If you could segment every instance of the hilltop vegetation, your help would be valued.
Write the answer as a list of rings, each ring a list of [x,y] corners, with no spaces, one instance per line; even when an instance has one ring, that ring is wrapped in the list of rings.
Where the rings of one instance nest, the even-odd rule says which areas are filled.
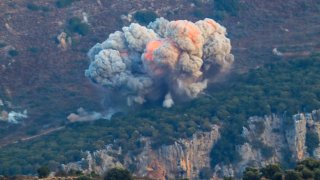
[[[273,63],[239,76],[227,83],[219,84],[205,96],[189,102],[178,105],[171,109],[165,109],[155,106],[150,108],[145,107],[139,111],[116,115],[110,121],[102,120],[90,123],[79,123],[69,124],[64,130],[40,139],[25,143],[20,143],[0,149],[0,174],[8,175],[33,173],[42,165],[46,165],[52,170],[56,170],[60,163],[80,160],[84,151],[92,151],[103,148],[107,144],[112,143],[116,146],[121,146],[125,152],[139,153],[144,145],[139,141],[140,136],[150,137],[153,142],[151,147],[156,148],[164,144],[170,144],[179,138],[187,138],[197,131],[210,131],[212,123],[222,125],[222,136],[211,152],[213,166],[221,161],[226,163],[237,160],[239,156],[235,150],[235,146],[242,143],[243,139],[239,135],[249,116],[275,113],[280,114],[287,112],[288,117],[294,113],[313,110],[320,107],[320,75],[318,71],[320,67],[319,57],[310,57],[312,58]]]
[[[310,179],[319,180],[320,178],[320,161],[318,160],[311,159],[307,159],[300,162],[296,165],[294,169],[283,169],[280,165],[276,164],[267,165],[267,166],[259,169],[251,167],[247,167],[243,173],[243,180],[258,180],[262,179],[283,180],[281,179],[291,180]]]

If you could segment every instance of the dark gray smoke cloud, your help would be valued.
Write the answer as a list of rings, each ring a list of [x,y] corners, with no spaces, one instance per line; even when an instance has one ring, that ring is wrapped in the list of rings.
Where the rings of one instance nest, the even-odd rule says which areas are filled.
[[[117,96],[125,97],[129,106],[135,103],[141,104],[149,100],[153,100],[161,98],[163,101],[163,106],[169,108],[174,104],[174,100],[180,97],[196,98],[207,86],[210,71],[228,71],[234,60],[231,50],[231,45],[230,41],[226,36],[226,29],[212,19],[205,19],[194,23],[186,20],[170,21],[160,18],[145,27],[138,24],[134,23],[127,27],[123,27],[122,30],[109,35],[108,39],[101,43],[96,44],[88,53],[91,63],[85,74],[89,78],[94,82],[103,86],[115,92]]]

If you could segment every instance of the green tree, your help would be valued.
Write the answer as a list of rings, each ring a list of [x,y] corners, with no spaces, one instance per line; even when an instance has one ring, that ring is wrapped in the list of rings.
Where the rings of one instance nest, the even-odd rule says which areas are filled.
[[[238,14],[239,8],[239,0],[215,0],[215,5],[217,10],[224,11],[233,16],[236,16]]]
[[[105,175],[104,180],[133,180],[133,178],[131,174],[128,170],[121,168],[113,168],[108,171],[107,172]]]
[[[234,178],[232,177],[224,177],[223,180],[234,180]]]
[[[301,173],[297,172],[293,170],[287,170],[285,173],[285,180],[301,180],[302,178],[302,177]]]
[[[56,6],[59,8],[63,8],[71,5],[74,1],[75,0],[57,0],[56,2]]]
[[[314,180],[320,180],[320,169],[315,169],[314,172]]]
[[[255,168],[247,167],[243,173],[243,180],[260,180],[260,177],[259,170]]]
[[[19,52],[17,50],[13,49],[11,50],[9,50],[8,53],[11,57],[14,57],[19,55]]]
[[[310,169],[306,168],[305,167],[302,171],[302,177],[305,179],[314,178],[314,174]]]
[[[298,163],[298,165],[296,169],[300,167],[301,165],[302,169],[301,167],[300,170],[301,172],[305,166],[307,168],[311,170],[312,170],[320,168],[320,161],[314,159],[308,158]]]
[[[268,165],[265,167],[261,168],[261,170],[260,170],[263,177],[270,179],[275,179],[276,172],[277,173],[281,173],[282,170],[281,169],[280,165],[276,164],[270,164],[272,165]]]
[[[92,180],[92,178],[88,176],[84,175],[81,175],[81,176],[76,179],[79,180]]]
[[[314,149],[318,147],[319,143],[319,138],[317,134],[317,133],[311,131],[307,131],[306,136],[306,140],[305,145],[306,143],[308,153],[311,155],[313,155],[313,153]]]
[[[89,30],[89,28],[88,24],[84,23],[77,17],[74,17],[70,19],[68,23],[68,27],[67,27],[69,31],[71,31],[73,33],[77,33],[84,36],[88,34]]]
[[[278,172],[274,174],[273,179],[274,180],[283,180],[283,174],[280,172]]]
[[[148,11],[144,10],[145,11],[138,11],[133,15],[135,16],[133,16],[135,20],[139,22],[139,23],[143,25],[147,25],[151,22],[155,20],[158,16],[155,12],[151,11]]]
[[[45,178],[49,176],[50,172],[49,168],[47,166],[44,166],[40,167],[37,171],[39,179],[40,178]]]

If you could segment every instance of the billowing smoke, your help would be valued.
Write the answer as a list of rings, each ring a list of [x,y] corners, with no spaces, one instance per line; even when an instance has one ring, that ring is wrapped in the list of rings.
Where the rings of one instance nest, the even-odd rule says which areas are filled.
[[[208,81],[216,74],[227,71],[233,63],[234,59],[231,53],[231,45],[230,41],[226,36],[226,29],[212,19],[205,19],[194,23],[186,20],[170,21],[160,18],[145,27],[138,24],[134,23],[127,27],[123,27],[122,30],[109,35],[108,39],[101,43],[96,44],[88,53],[91,63],[85,74],[89,78],[96,83],[102,85],[115,92],[114,96],[125,97],[128,105],[136,103],[141,104],[149,100],[163,100],[163,106],[168,108],[174,105],[175,100],[189,98],[196,98],[207,86]]]
[[[14,124],[18,124],[21,119],[23,119],[28,118],[27,111],[27,110],[22,111],[24,112],[18,112],[12,111],[8,112],[6,111],[2,111],[0,114],[0,122],[6,122]]]
[[[71,123],[76,122],[83,122],[94,121],[100,119],[110,119],[112,115],[115,112],[98,113],[100,112],[88,112],[83,108],[82,107],[77,110],[77,113],[71,113],[67,118]]]

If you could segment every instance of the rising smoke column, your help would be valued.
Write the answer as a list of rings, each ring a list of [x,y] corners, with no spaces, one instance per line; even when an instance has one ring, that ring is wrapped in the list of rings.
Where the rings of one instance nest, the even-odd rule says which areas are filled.
[[[92,81],[116,92],[115,96],[126,97],[128,106],[137,103],[141,104],[149,100],[163,99],[163,106],[169,108],[174,104],[174,99],[178,99],[182,97],[196,98],[207,86],[210,71],[226,72],[233,63],[234,59],[231,53],[231,45],[230,41],[226,36],[226,29],[212,19],[207,19],[201,20],[195,23],[185,20],[169,21],[163,18],[159,18],[146,27],[133,23],[127,27],[123,27],[121,31],[110,34],[107,40],[92,47],[88,53],[88,56],[91,62],[89,67],[85,72],[86,77],[90,78]]]

